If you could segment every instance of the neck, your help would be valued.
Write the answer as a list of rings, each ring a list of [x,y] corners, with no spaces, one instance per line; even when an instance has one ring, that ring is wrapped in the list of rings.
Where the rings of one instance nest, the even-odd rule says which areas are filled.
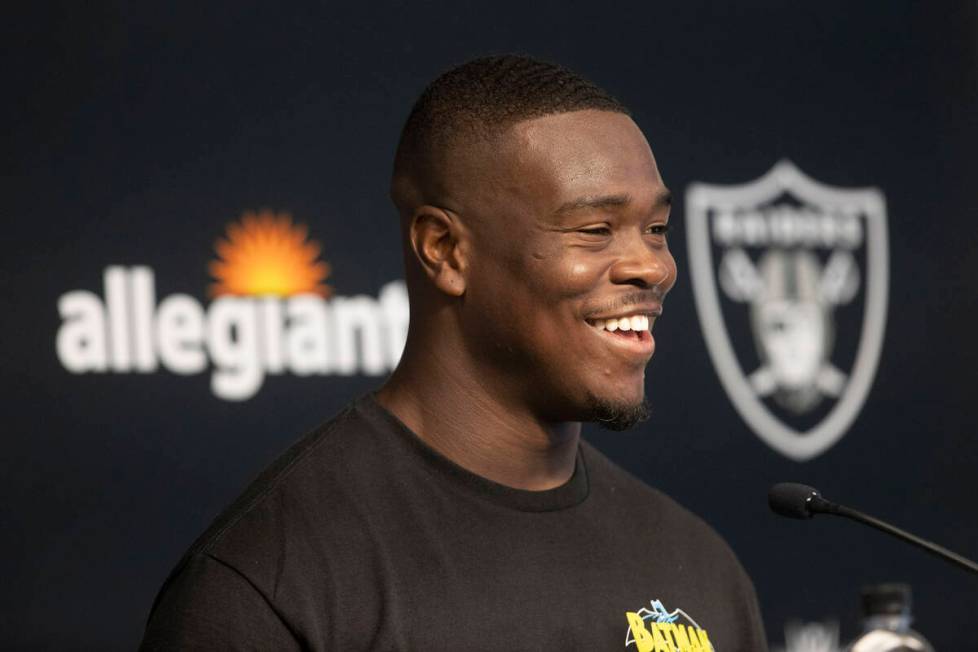
[[[509,487],[537,491],[555,488],[567,482],[573,474],[580,435],[580,422],[546,423],[531,413],[527,403],[493,390],[462,356],[445,359],[446,347],[420,349],[412,346],[410,339],[398,368],[377,394],[378,402],[396,416],[428,445],[458,465],[480,476]]]

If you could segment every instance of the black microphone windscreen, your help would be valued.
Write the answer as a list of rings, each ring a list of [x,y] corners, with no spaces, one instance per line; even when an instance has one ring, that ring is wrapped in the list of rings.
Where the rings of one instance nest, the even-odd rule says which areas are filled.
[[[807,519],[813,516],[810,506],[810,499],[819,496],[819,492],[812,487],[797,483],[778,483],[771,487],[768,494],[769,507],[776,513],[783,516],[800,519]]]

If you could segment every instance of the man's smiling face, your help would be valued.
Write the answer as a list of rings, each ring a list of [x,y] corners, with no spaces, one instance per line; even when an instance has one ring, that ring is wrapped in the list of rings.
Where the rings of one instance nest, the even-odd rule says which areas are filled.
[[[545,116],[521,122],[508,129],[495,143],[464,198],[458,208],[472,236],[461,316],[463,334],[485,371],[485,381],[527,402],[540,417],[553,421],[624,420],[644,404],[644,371],[655,347],[650,331],[661,310],[662,300],[676,280],[676,268],[665,238],[669,214],[669,196],[644,136],[632,120],[622,113],[589,110]]]

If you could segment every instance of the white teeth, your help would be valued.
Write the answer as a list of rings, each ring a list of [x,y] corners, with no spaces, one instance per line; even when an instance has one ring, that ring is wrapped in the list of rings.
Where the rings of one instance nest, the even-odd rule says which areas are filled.
[[[633,331],[637,332],[648,331],[650,326],[650,318],[646,315],[635,315],[626,317],[597,320],[593,322],[593,326],[599,330],[605,330],[610,332],[621,331],[629,332]]]

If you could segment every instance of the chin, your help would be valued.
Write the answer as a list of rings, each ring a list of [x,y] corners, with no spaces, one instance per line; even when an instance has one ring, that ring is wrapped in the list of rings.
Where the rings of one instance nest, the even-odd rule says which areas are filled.
[[[635,398],[610,397],[593,395],[589,395],[589,416],[588,421],[594,422],[607,429],[615,431],[620,431],[628,429],[639,423],[648,419],[650,410],[643,391]]]

